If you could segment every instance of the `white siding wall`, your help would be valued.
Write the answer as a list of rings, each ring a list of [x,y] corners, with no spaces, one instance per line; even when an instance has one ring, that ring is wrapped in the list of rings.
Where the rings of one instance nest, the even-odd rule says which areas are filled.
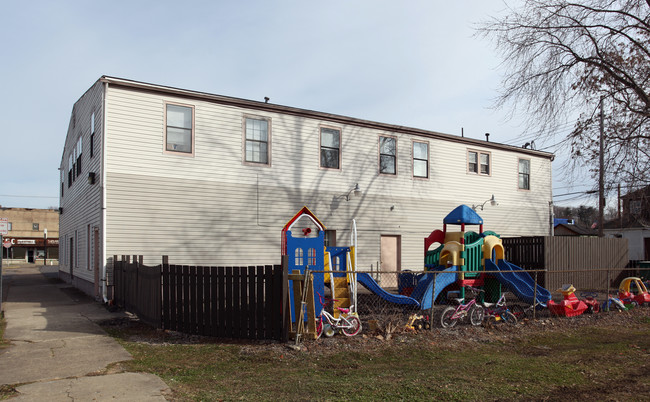
[[[101,176],[103,95],[102,84],[97,82],[74,104],[60,167],[66,182],[63,187],[63,196],[60,202],[63,212],[60,216],[59,269],[69,274],[72,270],[73,276],[94,283],[93,258],[93,228],[98,227],[101,235]],[[82,172],[68,188],[68,167],[69,156],[73,151],[80,136],[82,137]],[[90,157],[91,135],[91,114],[95,112],[95,121],[94,156]],[[70,267],[70,238],[75,238],[74,243],[76,248],[74,266]],[[94,172],[96,176],[94,186],[88,183],[88,172]],[[88,225],[90,225],[90,244],[87,236]],[[90,245],[90,256],[88,253]]]
[[[304,205],[308,206],[329,229],[337,230],[338,245],[348,244],[350,220],[356,216],[359,234],[359,266],[368,269],[380,259],[379,240],[381,234],[402,236],[402,268],[420,269],[423,263],[423,239],[434,229],[441,229],[444,216],[461,203],[469,205],[481,203],[494,194],[500,204],[494,208],[487,203],[484,211],[478,211],[485,221],[485,228],[506,235],[548,235],[551,192],[551,162],[549,158],[493,148],[470,146],[460,143],[282,114],[215,104],[209,102],[110,87],[107,96],[107,255],[144,254],[146,264],[158,264],[160,255],[169,254],[172,262],[220,265],[278,263],[280,258],[280,232],[285,223]],[[166,101],[195,106],[195,156],[191,157],[163,153],[164,105]],[[242,127],[244,114],[271,118],[272,167],[251,166],[242,164]],[[342,170],[319,169],[319,123],[342,128]],[[398,177],[378,175],[378,138],[382,134],[398,138]],[[429,141],[430,151],[430,180],[412,179],[411,156],[413,139]],[[491,152],[491,176],[467,174],[467,148]],[[531,191],[518,191],[518,156],[531,159]],[[344,195],[358,182],[363,193],[346,201]]]

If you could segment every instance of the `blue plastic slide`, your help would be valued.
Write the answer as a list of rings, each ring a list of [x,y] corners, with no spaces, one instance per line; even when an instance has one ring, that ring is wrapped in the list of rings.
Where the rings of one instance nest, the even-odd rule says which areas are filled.
[[[419,302],[415,299],[407,296],[397,294],[393,294],[388,292],[379,286],[375,280],[368,273],[358,272],[357,275],[357,281],[364,286],[369,290],[379,296],[383,299],[392,303],[403,305],[412,305],[419,306]]]
[[[498,281],[504,285],[520,299],[525,302],[531,304],[535,304],[534,298],[535,296],[535,283],[532,277],[525,271],[521,268],[502,259],[498,260],[498,265],[489,259],[485,259],[485,267],[486,271],[501,271],[494,274]],[[544,306],[551,298],[550,292],[537,284],[537,301]]]
[[[411,297],[407,296],[389,293],[378,285],[376,281],[367,273],[357,272],[357,281],[369,290],[389,302],[402,305],[412,305],[420,307],[422,309],[431,309],[432,293],[434,289],[434,276],[435,278],[435,298],[450,284],[455,282],[457,278],[456,267],[451,267],[436,275],[432,273],[425,274],[419,279],[418,284],[411,294]]]

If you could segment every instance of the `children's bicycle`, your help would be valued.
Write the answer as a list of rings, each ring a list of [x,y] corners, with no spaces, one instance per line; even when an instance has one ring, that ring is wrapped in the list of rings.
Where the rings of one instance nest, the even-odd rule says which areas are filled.
[[[506,304],[505,294],[502,294],[498,301],[496,303],[492,303],[482,302],[480,306],[483,306],[485,310],[485,323],[488,325],[501,321],[514,326],[517,322],[517,317],[510,310]]]
[[[444,328],[450,328],[456,325],[458,321],[469,316],[470,323],[475,326],[481,325],[484,317],[484,308],[476,303],[476,296],[467,303],[463,303],[465,299],[453,299],[459,304],[456,307],[450,306],[443,310],[441,317],[441,326]],[[482,290],[470,287],[466,287],[470,290],[473,291],[478,295]]]
[[[516,318],[518,320],[522,320],[526,318],[533,317],[533,309],[539,310],[545,307],[545,305],[538,301],[537,301],[535,305],[531,305],[525,308],[518,304],[516,304],[510,307],[510,310]]]
[[[347,336],[353,336],[358,334],[362,329],[360,320],[356,315],[350,314],[350,309],[337,307],[336,308],[340,313],[338,318],[335,317],[326,310],[325,307],[331,305],[338,300],[329,298],[325,298],[317,292],[322,306],[321,314],[317,317],[316,326],[317,338],[320,338],[324,333],[326,337],[333,337],[338,330]]]

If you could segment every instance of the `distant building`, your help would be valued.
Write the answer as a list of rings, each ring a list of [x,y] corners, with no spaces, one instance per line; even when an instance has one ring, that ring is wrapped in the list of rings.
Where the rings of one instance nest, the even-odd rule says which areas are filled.
[[[4,260],[34,263],[38,260],[42,263],[46,255],[47,246],[47,259],[55,263],[59,256],[59,211],[55,209],[12,208],[0,207],[0,217],[8,219],[8,234],[3,236],[3,244],[2,251]],[[45,235],[47,230],[47,238]]]
[[[650,261],[650,186],[637,190],[629,193],[621,197],[622,205],[622,212],[620,217],[606,222],[603,227],[606,236],[627,238],[629,246],[629,256],[630,260],[635,261],[643,260]]]
[[[443,217],[460,204],[478,207],[488,229],[505,236],[550,235],[551,163],[554,154],[470,138],[303,109],[103,76],[83,94],[73,107],[60,166],[61,244],[60,276],[90,294],[106,298],[112,279],[112,256],[142,254],[146,265],[160,264],[162,255],[169,255],[170,263],[221,266],[277,264],[281,257],[281,228],[305,205],[326,225],[325,241],[330,245],[349,245],[351,219],[356,218],[358,230],[357,266],[363,270],[423,269],[423,240],[434,229],[442,228]],[[498,206],[487,203],[494,194]]]

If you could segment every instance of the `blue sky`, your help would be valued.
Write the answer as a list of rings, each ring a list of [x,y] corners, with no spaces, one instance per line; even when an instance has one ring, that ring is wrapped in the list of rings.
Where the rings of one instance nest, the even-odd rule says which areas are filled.
[[[0,206],[41,208],[58,207],[59,163],[73,103],[102,75],[106,75],[260,101],[267,95],[273,103],[459,135],[462,127],[467,137],[484,139],[484,133],[491,133],[490,140],[519,146],[535,137],[534,133],[524,135],[520,120],[507,120],[508,112],[490,109],[504,71],[491,43],[473,36],[475,23],[505,11],[502,1],[470,0],[444,3],[428,1],[393,2],[378,0],[311,2],[289,1],[119,1],[106,2],[58,1],[3,2],[0,29],[3,56],[0,65],[0,118],[3,123],[0,145],[3,174],[0,178]],[[560,167],[565,157],[560,153],[554,165],[554,194],[591,189],[593,181],[569,181]],[[555,144],[557,139],[535,140],[538,149]],[[583,199],[593,205],[597,197]]]

